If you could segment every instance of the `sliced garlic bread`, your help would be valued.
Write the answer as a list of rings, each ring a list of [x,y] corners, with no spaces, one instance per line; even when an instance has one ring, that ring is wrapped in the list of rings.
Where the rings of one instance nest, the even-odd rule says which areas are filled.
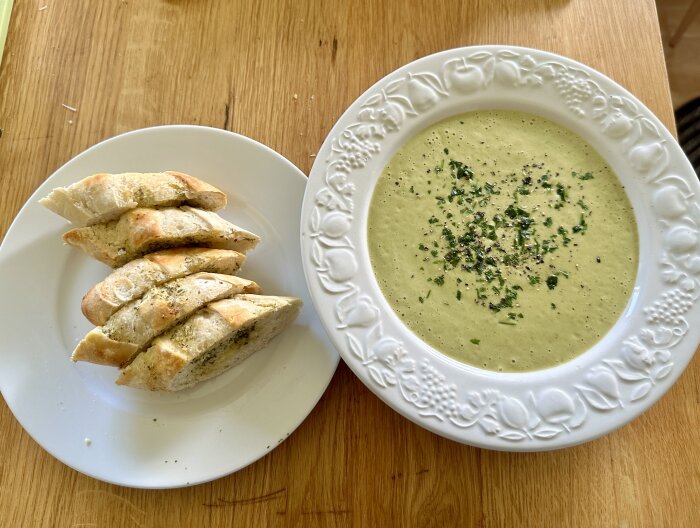
[[[260,289],[256,283],[235,276],[207,273],[196,273],[155,287],[146,292],[142,298],[128,303],[109,318],[105,325],[96,328],[89,332],[76,348],[70,358],[74,361],[85,361],[105,365],[120,366],[127,362],[154,338],[188,317],[207,303],[239,293],[259,293]]]
[[[67,187],[56,188],[46,197],[39,201],[42,205],[79,226],[108,222],[117,218],[126,211],[140,207],[163,207],[184,204],[209,210],[219,210],[226,206],[226,194],[214,187],[194,177],[179,172],[167,171],[158,173],[147,173],[95,174]]]
[[[97,326],[104,325],[112,314],[127,303],[140,297],[149,289],[170,280],[199,272],[219,273],[229,275],[235,274],[245,260],[245,255],[232,250],[197,248],[178,248],[147,254],[142,258],[134,260],[115,270],[103,281],[92,288],[83,298],[81,307],[83,313],[88,320]]]
[[[170,330],[154,340],[150,348],[140,354],[127,366],[123,369],[116,383],[154,391],[176,391],[190,387],[201,381],[214,377],[231,368],[265,346],[294,320],[298,314],[302,304],[300,299],[284,297],[253,295],[238,295],[232,298],[217,301],[200,310],[183,323]]]
[[[185,246],[194,246],[233,250],[244,253],[257,245],[259,237],[225,220],[215,213],[186,206],[178,208],[152,209],[139,208],[129,211],[116,220],[107,223],[73,229],[62,235],[65,242],[81,249],[98,260],[114,268],[154,251],[162,249]]]

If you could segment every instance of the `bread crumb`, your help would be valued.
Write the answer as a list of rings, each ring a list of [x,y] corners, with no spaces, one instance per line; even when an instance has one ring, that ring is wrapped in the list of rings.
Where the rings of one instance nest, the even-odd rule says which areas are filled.
[[[92,440],[90,438],[86,437],[84,440],[85,445],[89,447],[92,443]]]
[[[67,105],[64,103],[62,103],[62,106],[67,109],[73,112],[77,112],[77,108]]]
[[[48,9],[48,5],[45,5],[41,7],[37,10],[39,11],[40,11],[40,12],[45,10]]]
[[[73,124],[73,120],[68,120],[68,124]]]
[[[294,93],[296,94],[293,94],[293,99],[296,100],[298,99],[298,94]]]

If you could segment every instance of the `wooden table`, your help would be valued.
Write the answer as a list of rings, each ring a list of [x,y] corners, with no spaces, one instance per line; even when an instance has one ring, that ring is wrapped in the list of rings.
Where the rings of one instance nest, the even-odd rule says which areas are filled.
[[[3,235],[22,204],[48,175],[82,150],[103,139],[128,130],[157,124],[192,123],[234,130],[265,143],[308,172],[323,139],[343,110],[373,82],[406,62],[438,50],[471,44],[504,43],[536,47],[570,56],[600,70],[628,88],[672,128],[674,123],[654,0],[611,0],[606,4],[584,0],[502,0],[414,2],[341,1],[113,0],[16,0],[0,75],[0,231]],[[4,403],[0,403],[0,526],[146,527],[241,526],[520,526],[700,526],[700,410],[700,361],[696,359],[664,399],[635,422],[596,442],[558,452],[531,454],[497,453],[456,444],[413,425],[379,401],[341,364],[324,398],[295,433],[268,456],[232,476],[187,489],[160,491],[133,490],[105,484],[74,472],[47,454],[24,432]]]

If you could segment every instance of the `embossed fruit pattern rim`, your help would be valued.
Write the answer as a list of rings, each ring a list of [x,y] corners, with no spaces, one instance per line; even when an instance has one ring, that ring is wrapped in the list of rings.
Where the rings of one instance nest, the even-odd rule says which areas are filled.
[[[536,50],[502,46],[481,46],[446,51],[418,60],[390,74],[362,95],[338,121],[319,152],[307,186],[301,220],[302,256],[309,289],[325,327],[345,361],[371,390],[406,417],[441,435],[469,444],[504,450],[547,450],[577,444],[600,436],[635,418],[667,391],[691,359],[700,338],[691,321],[698,318],[700,289],[700,188],[693,171],[674,139],[652,113],[621,87],[598,72],[564,57]],[[457,100],[460,113],[486,105],[493,93],[529,99],[528,107],[567,114],[572,130],[588,130],[606,147],[602,153],[638,196],[633,202],[640,230],[641,261],[636,297],[616,334],[598,353],[577,363],[575,368],[557,368],[524,375],[502,375],[458,365],[436,353],[395,320],[374,281],[366,250],[366,206],[389,152],[412,135],[445,115],[440,110]]]

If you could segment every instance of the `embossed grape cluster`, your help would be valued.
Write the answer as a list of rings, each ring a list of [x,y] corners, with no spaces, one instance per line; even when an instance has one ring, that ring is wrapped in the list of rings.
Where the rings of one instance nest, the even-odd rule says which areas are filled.
[[[651,307],[645,308],[644,312],[649,323],[656,324],[660,324],[677,325],[680,321],[680,317],[688,311],[692,306],[692,295],[679,289],[675,289],[662,294],[661,301],[656,301]]]
[[[358,169],[364,167],[372,156],[380,151],[379,144],[370,140],[360,138],[353,133],[351,136],[343,141],[342,146],[344,150],[338,157],[341,166],[347,170],[354,169]]]
[[[592,96],[593,92],[590,82],[584,78],[577,78],[573,73],[568,72],[558,75],[554,83],[565,102],[567,106],[575,111],[578,115],[583,115],[583,111],[581,108],[581,104]]]
[[[444,376],[428,363],[422,363],[420,371],[421,390],[418,399],[418,403],[425,406],[432,405],[437,414],[450,417],[457,413],[457,406],[456,401],[457,389],[455,385],[446,385]]]

